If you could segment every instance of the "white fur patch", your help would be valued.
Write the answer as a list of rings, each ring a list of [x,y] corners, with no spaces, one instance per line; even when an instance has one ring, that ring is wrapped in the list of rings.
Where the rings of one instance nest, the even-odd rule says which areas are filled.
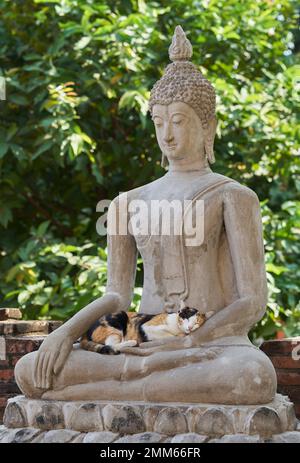
[[[143,329],[149,341],[154,340],[166,338],[174,335],[168,330],[168,326],[166,325],[143,325]]]
[[[111,335],[107,337],[105,341],[105,345],[112,346],[110,347],[115,347],[119,342],[119,336],[115,335]]]

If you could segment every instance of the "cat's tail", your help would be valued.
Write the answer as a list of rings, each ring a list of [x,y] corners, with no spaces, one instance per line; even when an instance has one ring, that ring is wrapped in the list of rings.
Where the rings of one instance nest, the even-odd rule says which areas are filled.
[[[107,355],[116,355],[121,354],[119,350],[113,348],[112,346],[100,344],[89,340],[87,336],[83,336],[80,342],[80,347],[85,350],[94,352]]]

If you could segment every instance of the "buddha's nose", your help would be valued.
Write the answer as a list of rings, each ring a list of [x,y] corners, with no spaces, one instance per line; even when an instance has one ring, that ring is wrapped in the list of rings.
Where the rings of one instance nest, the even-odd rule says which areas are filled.
[[[164,138],[164,142],[168,144],[169,143],[174,139],[174,136],[171,129],[169,124],[167,124],[165,130],[163,140]]]

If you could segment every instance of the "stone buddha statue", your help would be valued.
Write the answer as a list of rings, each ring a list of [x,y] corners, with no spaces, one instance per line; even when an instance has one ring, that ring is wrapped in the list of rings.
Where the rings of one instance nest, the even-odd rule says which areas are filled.
[[[109,209],[109,218],[114,210],[128,227],[128,233],[108,233],[108,282],[105,294],[85,307],[58,329],[47,337],[38,351],[26,355],[16,365],[15,374],[18,385],[27,397],[62,400],[123,400],[130,401],[241,404],[263,404],[272,401],[276,391],[276,376],[271,361],[249,341],[247,334],[252,326],[262,318],[267,301],[267,290],[259,199],[252,190],[227,177],[213,172],[209,166],[214,162],[213,146],[216,129],[215,106],[215,93],[213,87],[191,61],[192,47],[181,27],[177,25],[169,52],[171,62],[162,77],[154,86],[151,92],[149,107],[162,155],[162,164],[169,167],[166,174],[157,180],[128,192],[115,198]],[[143,343],[137,347],[127,347],[119,355],[111,356],[85,351],[73,345],[102,315],[128,309],[132,300],[138,252],[142,256],[144,267],[144,282],[140,313],[156,314],[163,311],[174,312],[184,306],[197,308],[202,314],[212,310],[215,314],[190,335]],[[196,199],[201,199],[203,205],[203,239],[189,243],[184,234],[139,234],[130,227],[131,213],[128,206],[133,200],[141,200],[149,206],[152,200],[190,201],[194,219],[197,214]]]

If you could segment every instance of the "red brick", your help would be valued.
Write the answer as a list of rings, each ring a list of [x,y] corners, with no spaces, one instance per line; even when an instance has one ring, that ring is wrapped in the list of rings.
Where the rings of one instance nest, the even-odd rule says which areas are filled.
[[[0,335],[10,335],[14,333],[14,321],[9,320],[5,320],[0,322]]]
[[[25,337],[24,338],[18,337],[14,337],[10,336],[6,338],[6,352],[9,353],[13,353],[24,354],[37,350],[40,346],[45,337],[37,336],[35,340],[33,335],[31,338]]]
[[[295,360],[290,356],[271,356],[269,357],[273,364],[275,368],[284,369],[299,369],[300,371],[300,358],[299,360]]]
[[[14,382],[0,382],[0,397],[1,397],[7,394],[16,394],[20,393],[20,391],[16,383]]]
[[[300,372],[299,370],[277,369],[276,371],[278,383],[280,385],[300,385]]]
[[[47,321],[40,321],[38,320],[34,321],[30,321],[18,320],[20,321],[15,321],[14,326],[14,332],[19,334],[32,333],[48,334],[48,328],[49,322]]]
[[[5,407],[8,399],[15,396],[15,394],[5,394],[5,395],[0,397],[0,407]]]
[[[280,354],[278,355],[290,354],[295,347],[295,346],[300,345],[300,337],[295,337],[295,338],[276,340],[265,341],[261,346],[260,349],[263,350],[269,357]]]
[[[0,370],[0,381],[8,382],[13,380],[14,378],[14,373],[13,369],[8,369],[4,370]]]
[[[292,402],[296,403],[300,403],[300,386],[294,385],[278,385],[278,389],[277,387],[278,392],[284,394],[284,395],[288,395]]]
[[[9,366],[12,368],[14,368],[19,359],[20,359],[24,356],[23,355],[13,354],[9,354]]]
[[[62,325],[62,322],[61,321],[53,320],[54,321],[49,321],[48,332],[50,333],[57,329],[58,328]]]
[[[8,368],[9,366],[9,360],[8,358],[5,360],[0,360],[0,370],[3,369]]]

